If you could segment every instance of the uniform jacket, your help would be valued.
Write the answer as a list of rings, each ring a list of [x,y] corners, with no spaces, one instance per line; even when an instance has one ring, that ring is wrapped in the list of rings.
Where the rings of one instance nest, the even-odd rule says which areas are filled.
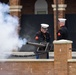
[[[50,42],[51,38],[50,34],[49,33],[49,32],[44,33],[40,31],[38,32],[37,33],[35,39],[39,42]]]
[[[64,26],[63,26],[58,30],[57,35],[57,40],[66,39],[67,41],[68,37],[68,31],[66,27]]]

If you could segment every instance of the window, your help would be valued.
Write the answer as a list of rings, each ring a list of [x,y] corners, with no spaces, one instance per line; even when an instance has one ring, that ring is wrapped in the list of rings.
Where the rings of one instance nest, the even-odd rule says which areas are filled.
[[[37,11],[37,14],[46,14],[46,11]]]
[[[44,0],[37,0],[35,4],[35,14],[48,14],[48,6],[46,1]]]

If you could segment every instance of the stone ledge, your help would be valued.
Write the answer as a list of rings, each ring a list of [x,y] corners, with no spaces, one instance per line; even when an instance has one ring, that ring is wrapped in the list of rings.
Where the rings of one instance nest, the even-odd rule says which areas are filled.
[[[14,5],[10,6],[10,9],[22,9],[22,7],[23,6],[19,5],[12,6]]]
[[[0,62],[49,62],[54,61],[54,59],[0,59]]]
[[[66,10],[64,9],[68,6],[65,4],[58,4],[58,10]],[[56,4],[52,4],[53,11],[54,10],[56,10]]]
[[[69,44],[74,42],[69,40],[65,40],[61,39],[63,40],[55,40],[54,39],[53,44]]]
[[[5,52],[5,54],[6,54],[9,55],[7,54],[14,55],[31,55],[35,53],[33,52]],[[49,52],[49,56],[53,56],[54,58],[54,52]],[[72,57],[76,57],[76,52],[72,52]]]
[[[68,62],[76,62],[76,59],[69,59]]]

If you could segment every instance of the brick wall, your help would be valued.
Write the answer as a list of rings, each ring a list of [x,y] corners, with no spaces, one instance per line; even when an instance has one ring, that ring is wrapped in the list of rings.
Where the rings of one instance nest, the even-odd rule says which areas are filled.
[[[22,14],[34,14],[35,11],[34,10],[35,7],[34,7],[36,0],[21,0],[21,5],[23,6],[22,10]],[[53,8],[52,10],[51,4],[53,4],[53,0],[46,0],[48,4],[48,11],[49,15],[51,13],[53,13]]]
[[[67,14],[76,14],[76,0],[65,0],[65,4],[67,4],[66,13]]]
[[[14,61],[10,62],[12,61],[4,62],[0,62],[0,75],[54,75],[54,66],[53,61],[43,61],[45,62],[41,61],[27,61],[27,58],[26,61],[15,61],[12,59]],[[22,58],[21,60],[23,60]],[[36,60],[36,59],[35,58],[35,60]]]
[[[38,59],[36,60],[37,59],[33,59],[33,61],[31,60],[30,62],[30,58],[28,61],[28,59],[24,60],[26,59],[12,59],[8,60],[8,59],[4,62],[0,60],[0,75],[55,75],[54,70],[55,72],[54,65],[54,61],[51,61],[51,59],[45,59],[45,61],[41,59],[41,61],[38,61]],[[76,60],[74,59],[70,59],[72,60],[68,62],[68,75],[76,75]],[[63,75],[60,71],[59,73],[62,75]]]
[[[34,4],[36,0],[20,0],[21,2],[22,7],[23,6],[22,10],[22,14],[34,14]],[[67,4],[66,13],[67,14],[76,14],[76,0],[65,0],[65,4]],[[48,4],[48,12],[49,14],[53,14],[53,8],[51,6],[53,3],[54,5],[53,0],[46,0]],[[3,2],[8,3],[10,1],[8,0],[0,0],[0,2]]]
[[[23,6],[22,10],[22,14],[33,14],[34,12],[34,5],[36,0],[21,0],[21,5]]]
[[[76,60],[72,60],[72,53],[70,57],[69,47],[70,48],[72,48],[71,44],[72,46],[72,41],[65,40],[57,41],[56,40],[53,42],[54,46],[54,59],[8,59],[6,60],[0,59],[0,75],[75,75],[76,73],[76,64],[75,66]]]
[[[34,4],[36,0],[20,0],[21,2],[22,7],[23,5],[22,14],[34,14]],[[65,4],[67,4],[66,13],[67,14],[76,14],[76,0],[65,0]],[[49,14],[53,14],[53,7],[52,9],[51,4],[55,4],[53,2],[53,0],[46,0],[48,4],[48,12]],[[8,0],[0,0],[0,2],[3,2],[8,3],[10,1]]]
[[[68,63],[68,68],[69,72],[68,70],[68,75],[76,75],[76,61],[74,58],[75,61],[72,61]]]
[[[23,6],[22,13],[23,14],[34,14],[34,5],[36,0],[21,0],[21,5]],[[66,13],[67,14],[75,14],[76,12],[76,0],[65,0],[65,4],[67,4]],[[54,0],[46,0],[48,4],[48,12],[49,14],[53,14],[53,9],[51,5],[54,4],[53,1]]]

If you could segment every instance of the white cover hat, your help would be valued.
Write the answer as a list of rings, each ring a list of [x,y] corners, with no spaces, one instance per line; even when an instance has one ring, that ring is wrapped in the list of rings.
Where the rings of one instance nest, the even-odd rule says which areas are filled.
[[[47,24],[41,24],[41,27],[44,28],[48,28],[50,26]]]
[[[65,22],[67,20],[64,18],[59,18],[58,20],[61,22]]]

